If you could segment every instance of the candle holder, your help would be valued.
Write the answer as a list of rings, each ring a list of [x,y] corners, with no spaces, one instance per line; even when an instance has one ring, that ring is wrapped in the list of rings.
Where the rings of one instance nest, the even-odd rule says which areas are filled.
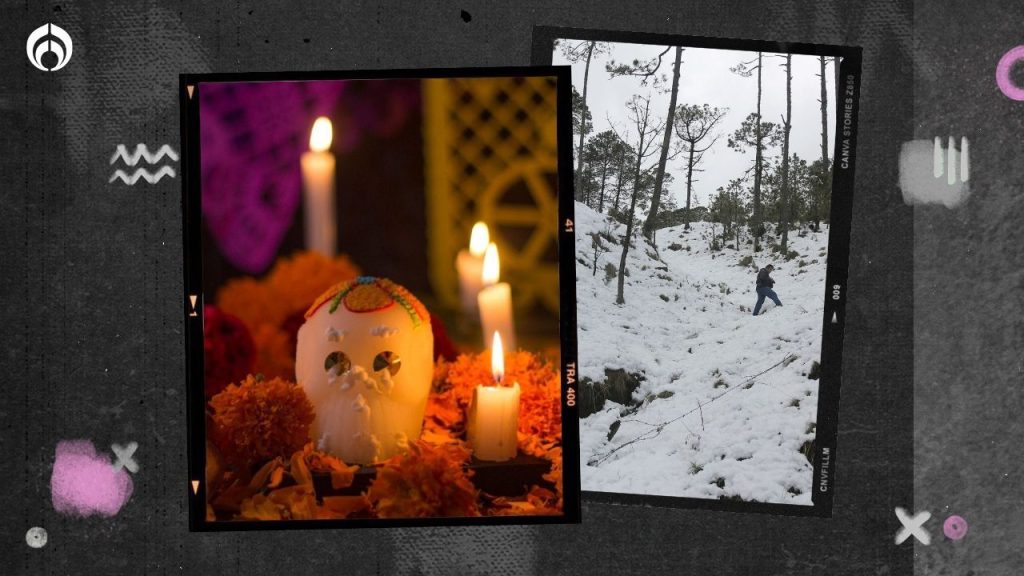
[[[466,469],[471,472],[470,480],[477,489],[492,496],[516,497],[526,494],[532,486],[540,486],[554,490],[554,485],[543,477],[552,469],[552,463],[546,459],[519,452],[514,458],[500,462],[485,461],[473,458],[468,462]],[[341,496],[357,496],[363,493],[372,485],[377,475],[377,466],[364,466],[355,473],[353,483],[349,486],[337,489],[332,486],[330,472],[312,472],[313,484],[317,500],[322,501],[324,497]]]

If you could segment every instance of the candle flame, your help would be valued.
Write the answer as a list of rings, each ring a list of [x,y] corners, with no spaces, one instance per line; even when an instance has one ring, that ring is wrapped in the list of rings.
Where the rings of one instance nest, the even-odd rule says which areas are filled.
[[[501,337],[499,332],[495,331],[493,336],[492,345],[492,372],[496,384],[501,384],[504,376],[504,352]]]
[[[500,267],[499,258],[496,245],[490,242],[485,250],[482,271],[482,283],[487,286],[497,283],[500,277]]]
[[[316,119],[311,132],[310,141],[310,150],[316,152],[322,152],[326,151],[330,148],[333,137],[332,124],[329,118],[321,116]]]
[[[482,256],[485,252],[489,243],[489,233],[487,225],[482,222],[476,222],[472,229],[469,250],[472,255],[478,257]]]

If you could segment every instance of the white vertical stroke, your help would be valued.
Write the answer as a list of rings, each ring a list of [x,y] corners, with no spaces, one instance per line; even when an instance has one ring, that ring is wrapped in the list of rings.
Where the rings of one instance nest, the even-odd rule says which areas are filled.
[[[970,175],[970,165],[969,144],[969,140],[965,137],[961,137],[960,160],[961,182],[968,182]]]
[[[943,163],[941,138],[937,136],[934,138],[933,159],[933,174],[936,179],[943,175]]]
[[[950,135],[948,139],[947,156],[947,161],[946,163],[947,169],[946,173],[947,177],[947,184],[953,186],[956,182],[956,151],[954,138]]]

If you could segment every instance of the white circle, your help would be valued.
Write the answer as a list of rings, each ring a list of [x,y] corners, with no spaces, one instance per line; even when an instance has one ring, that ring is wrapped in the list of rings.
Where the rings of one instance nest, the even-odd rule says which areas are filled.
[[[41,548],[45,546],[48,538],[47,531],[41,527],[32,527],[27,532],[25,538],[28,545],[33,548]]]

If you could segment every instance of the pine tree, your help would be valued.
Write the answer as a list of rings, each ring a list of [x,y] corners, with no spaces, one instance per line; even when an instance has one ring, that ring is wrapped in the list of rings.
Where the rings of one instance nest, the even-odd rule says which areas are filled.
[[[655,150],[654,143],[664,128],[664,123],[659,123],[650,113],[650,98],[634,95],[626,106],[632,128],[636,133],[634,163],[632,167],[633,175],[633,183],[629,209],[626,215],[626,229],[622,242],[622,249],[618,274],[616,304],[621,305],[625,303],[624,294],[624,280],[628,251],[633,237],[637,203],[644,181],[645,170],[643,166],[644,160],[654,154]]]
[[[578,41],[576,42],[565,42],[557,44],[561,46],[563,56],[571,63],[585,62],[584,76],[580,100],[582,109],[587,110],[587,100],[590,68],[593,58],[609,50],[609,44],[592,41]],[[589,131],[585,121],[581,126],[578,138],[576,175],[578,184],[584,168],[583,150],[586,135]]]
[[[790,223],[789,205],[790,183],[789,169],[790,161],[789,155],[792,112],[792,71],[791,66],[792,54],[785,54],[786,80],[786,115],[783,120],[783,142],[781,200],[781,217],[780,221],[781,233],[780,248],[783,254],[788,251],[788,231]]]
[[[605,198],[610,178],[614,176],[622,153],[623,143],[612,130],[606,130],[596,135],[585,145],[584,156],[588,166],[593,170],[597,189],[595,195],[588,204],[600,212],[604,211]]]
[[[629,145],[623,142],[619,152],[616,169],[617,179],[615,197],[609,212],[613,214],[618,214],[620,210],[620,199],[623,186],[630,184],[632,177],[629,168],[632,164],[633,150]]]
[[[669,106],[666,117],[660,156],[656,172],[653,193],[647,218],[643,227],[643,236],[653,242],[653,236],[660,206],[661,197],[673,131],[673,126],[679,86],[682,47],[676,45],[671,83],[669,90],[670,96]],[[644,78],[643,84],[657,73],[663,61],[663,57],[672,49],[671,45],[658,55],[656,60],[642,61],[634,60],[632,64],[617,64],[613,61],[607,65],[607,69],[611,76],[636,76]]]
[[[753,193],[753,209],[752,222],[755,254],[760,248],[759,242],[762,231],[762,224],[763,218],[761,204],[762,180],[764,169],[764,151],[766,134],[771,134],[770,123],[763,122],[761,110],[763,90],[762,82],[763,54],[758,52],[756,59],[739,63],[730,70],[744,77],[750,77],[756,71],[757,81],[756,112],[751,115],[744,124],[752,120],[746,141],[751,142],[755,152]],[[733,146],[733,139],[730,139],[729,146],[734,148],[741,149],[737,146]]]
[[[765,232],[766,206],[770,205],[766,200],[766,183],[770,170],[768,148],[778,146],[782,139],[782,131],[780,126],[760,119],[759,113],[753,112],[747,117],[728,139],[727,146],[739,152],[753,150],[755,154],[755,161],[749,172],[753,173],[751,226],[755,252],[760,250],[760,239]]]
[[[708,144],[700,146],[710,135],[715,126],[722,120],[728,110],[712,107],[707,104],[701,106],[683,104],[677,110],[677,119],[675,125],[676,135],[683,144],[683,152],[687,154],[686,199],[686,215],[685,228],[690,229],[690,216],[693,178],[693,174],[703,157],[703,154],[717,142],[719,136],[714,136]]]

